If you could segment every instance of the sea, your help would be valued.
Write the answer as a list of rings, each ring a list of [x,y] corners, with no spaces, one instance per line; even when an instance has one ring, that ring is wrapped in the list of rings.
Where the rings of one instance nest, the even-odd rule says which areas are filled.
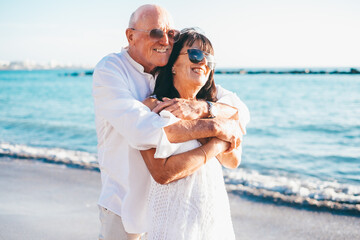
[[[227,189],[232,192],[296,206],[302,206],[333,210],[349,211],[360,214],[360,74],[341,74],[215,74],[215,81],[223,87],[236,93],[249,108],[251,117],[243,143],[243,152],[241,165],[235,170],[223,169]],[[92,95],[92,74],[84,74],[85,70],[18,70],[16,71],[0,71],[0,156],[61,164],[84,169],[98,170],[96,151],[97,140],[96,136]]]

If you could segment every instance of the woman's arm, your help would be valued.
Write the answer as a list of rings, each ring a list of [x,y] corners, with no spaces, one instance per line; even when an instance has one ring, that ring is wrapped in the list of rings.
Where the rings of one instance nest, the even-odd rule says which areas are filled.
[[[193,174],[197,170],[206,163],[206,161],[214,157],[224,151],[228,148],[228,143],[224,142],[226,144],[216,144],[216,142],[221,143],[215,138],[207,142],[203,142],[203,146],[194,149],[183,153],[171,156],[168,158],[154,158],[154,156],[156,149],[152,149],[140,151],[143,158],[151,174],[155,181],[161,184],[167,184]],[[147,98],[142,102],[151,109],[154,109],[159,102],[157,99],[151,98]]]
[[[189,151],[171,156],[168,158],[154,158],[154,156],[156,149],[152,149],[140,151],[149,171],[156,182],[160,184],[167,184],[171,182],[175,181],[188,176],[192,174],[196,171],[209,160],[214,157],[223,152],[228,148],[228,143],[224,144],[217,144],[218,138],[213,138],[207,143],[199,147]]]
[[[223,152],[228,149],[229,143],[213,137],[209,142],[203,142],[203,146],[194,149],[183,153],[171,156],[168,158],[154,158],[154,156],[156,149],[152,149],[140,151],[143,158],[151,174],[155,181],[161,184],[167,184],[193,174],[196,171],[208,160],[216,156],[218,156],[220,163],[227,167],[234,168],[238,166],[239,162],[237,162],[233,152],[224,154]],[[142,102],[152,110],[158,104],[158,100],[153,98],[148,98]]]

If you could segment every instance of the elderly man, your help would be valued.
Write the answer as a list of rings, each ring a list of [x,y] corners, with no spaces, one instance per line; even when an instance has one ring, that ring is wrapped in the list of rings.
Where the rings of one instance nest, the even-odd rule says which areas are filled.
[[[93,92],[98,142],[98,159],[101,171],[102,187],[99,203],[101,226],[100,239],[140,239],[141,233],[146,232],[146,202],[151,177],[139,151],[157,147],[157,157],[161,157],[162,149],[173,143],[208,137],[217,137],[231,143],[231,149],[239,146],[242,133],[238,120],[225,119],[237,113],[236,108],[219,103],[208,104],[204,101],[192,101],[179,99],[171,100],[165,100],[158,105],[155,112],[166,109],[178,117],[184,119],[175,123],[168,119],[164,119],[141,103],[153,92],[155,82],[154,71],[157,67],[166,65],[174,43],[178,36],[178,31],[174,30],[170,15],[165,9],[155,5],[145,5],[140,7],[131,15],[129,27],[125,32],[130,45],[119,53],[108,55],[99,62],[94,71]],[[246,106],[233,94],[218,87],[218,98],[223,102],[238,108],[240,117],[248,115]],[[221,118],[201,119],[216,115],[215,108]],[[246,117],[241,122],[242,127],[248,122]]]

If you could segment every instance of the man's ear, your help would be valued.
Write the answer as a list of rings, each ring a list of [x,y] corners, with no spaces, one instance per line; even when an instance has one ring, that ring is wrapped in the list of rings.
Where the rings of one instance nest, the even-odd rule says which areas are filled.
[[[134,36],[133,31],[129,28],[127,28],[126,31],[126,35],[129,45],[131,45],[131,44],[134,40]]]

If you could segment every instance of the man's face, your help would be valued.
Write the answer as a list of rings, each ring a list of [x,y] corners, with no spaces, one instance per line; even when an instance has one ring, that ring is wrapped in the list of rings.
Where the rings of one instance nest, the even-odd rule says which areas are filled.
[[[133,39],[129,42],[131,50],[131,56],[139,63],[144,66],[145,72],[149,72],[155,68],[161,66],[165,66],[167,63],[172,50],[173,40],[168,38],[167,33],[162,38],[158,39],[150,37],[149,32],[139,31],[135,31],[138,30],[143,30],[150,31],[155,28],[163,30],[165,34],[172,28],[168,15],[165,13],[159,12],[147,16],[143,18],[137,22],[134,28],[136,30],[131,30],[133,35]]]

